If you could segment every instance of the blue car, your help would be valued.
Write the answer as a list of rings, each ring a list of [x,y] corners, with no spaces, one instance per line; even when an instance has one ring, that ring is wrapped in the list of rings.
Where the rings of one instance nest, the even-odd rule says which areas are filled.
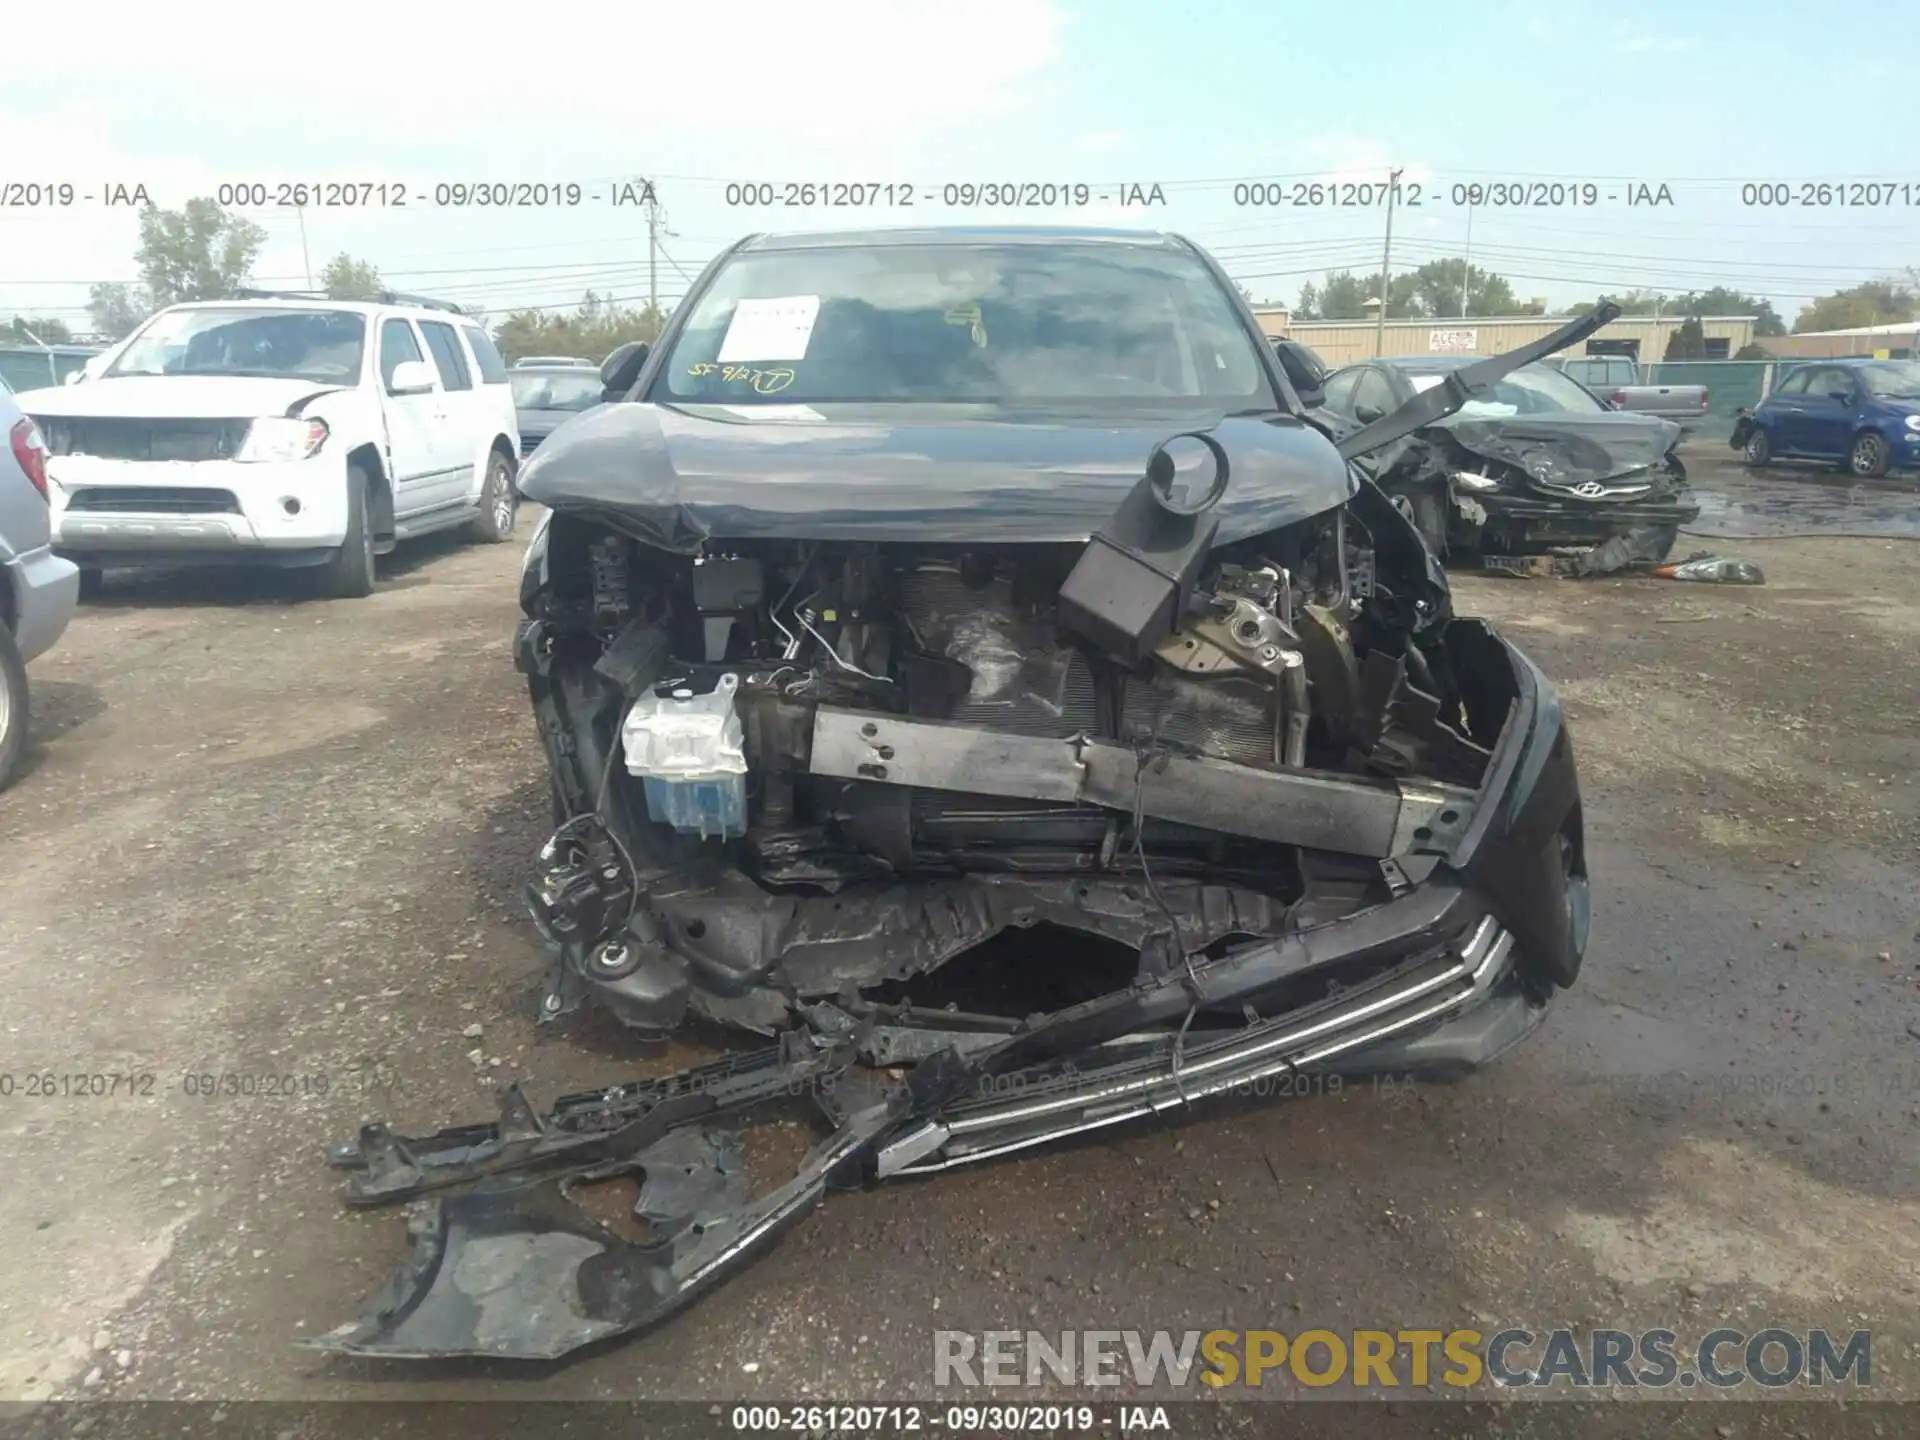
[[[1836,462],[1856,477],[1880,477],[1895,469],[1920,469],[1920,362],[1905,360],[1839,359],[1806,363],[1790,372],[1776,390],[1750,412],[1742,410],[1730,441],[1752,466],[1765,466],[1775,459],[1800,458]]]

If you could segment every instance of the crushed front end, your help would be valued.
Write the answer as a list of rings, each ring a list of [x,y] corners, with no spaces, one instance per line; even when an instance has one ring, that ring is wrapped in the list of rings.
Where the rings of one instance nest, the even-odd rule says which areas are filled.
[[[1680,427],[1651,417],[1608,415],[1586,423],[1558,415],[1543,421],[1457,419],[1424,431],[1378,459],[1374,471],[1383,489],[1398,497],[1434,496],[1434,518],[1445,527],[1443,553],[1518,555],[1600,543],[1624,534],[1656,534],[1660,539],[1640,559],[1664,560],[1681,531],[1701,513],[1678,450]]]
[[[1436,944],[1468,934],[1487,912],[1523,936],[1507,989],[1539,998],[1572,979],[1580,957],[1566,890],[1580,879],[1579,817],[1570,754],[1538,674],[1482,624],[1455,620],[1419,543],[1371,488],[1347,506],[1252,540],[1196,550],[1163,594],[1121,595],[1111,603],[1128,614],[1175,606],[1144,636],[1094,614],[1112,597],[1084,596],[1099,545],[933,546],[767,541],[708,544],[698,556],[665,553],[603,521],[556,513],[530,576],[516,650],[550,755],[557,829],[529,889],[530,908],[556,955],[544,1013],[555,1018],[591,998],[643,1032],[671,1032],[691,1013],[772,1035],[827,1005],[854,1021],[882,1018],[879,1062],[981,1048],[1029,1029],[1029,1016],[1191,977],[1216,960],[1251,975],[1266,955],[1272,979],[1156,1021],[1199,1031],[1236,1025],[1272,989],[1296,1008],[1321,971],[1347,989],[1406,958],[1374,946],[1327,963],[1280,957],[1303,935],[1331,937],[1417,892],[1459,891],[1445,935],[1431,916],[1415,928]],[[1541,799],[1523,813],[1533,854],[1516,858],[1500,756],[1545,725],[1556,761],[1528,772]],[[995,938],[1036,926],[1088,941],[1010,961]],[[1517,858],[1537,884],[1508,883]]]

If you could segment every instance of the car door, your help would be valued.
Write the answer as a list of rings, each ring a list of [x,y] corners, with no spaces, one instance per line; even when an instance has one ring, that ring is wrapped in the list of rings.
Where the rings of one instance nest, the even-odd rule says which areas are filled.
[[[1809,378],[1803,421],[1806,454],[1838,459],[1845,454],[1856,418],[1860,412],[1858,380],[1850,371],[1841,367],[1826,367]]]
[[[443,399],[438,389],[402,395],[394,392],[395,371],[404,361],[426,362],[425,350],[410,320],[392,315],[382,322],[379,333],[379,359],[396,519],[431,509],[441,463],[438,448],[439,414]]]
[[[1398,408],[1399,402],[1393,386],[1381,369],[1371,366],[1363,369],[1352,396],[1352,409],[1356,418],[1366,424],[1389,413]]]
[[[1816,457],[1838,455],[1833,437],[1843,412],[1842,407],[1829,393],[1844,386],[1844,375],[1831,367],[1814,367],[1807,370],[1803,388],[1793,399],[1792,426],[1794,438],[1792,447],[1797,454]]]
[[[1790,373],[1763,403],[1764,413],[1760,417],[1774,451],[1783,454],[1800,452],[1803,419],[1809,379],[1816,373],[1815,367],[1802,367]]]
[[[1336,373],[1326,380],[1322,389],[1323,403],[1327,408],[1345,415],[1352,415],[1353,396],[1362,372],[1357,369],[1348,369]]]
[[[475,384],[463,347],[452,323],[423,320],[417,322],[442,383],[440,418],[436,434],[436,448],[440,458],[441,475],[436,479],[436,494],[442,504],[469,499],[477,490],[476,466],[479,452],[482,396]]]

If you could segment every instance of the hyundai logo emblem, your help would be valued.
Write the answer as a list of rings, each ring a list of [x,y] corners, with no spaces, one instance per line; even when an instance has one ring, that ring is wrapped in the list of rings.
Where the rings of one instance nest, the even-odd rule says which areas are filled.
[[[1574,493],[1583,497],[1592,498],[1598,497],[1606,493],[1606,487],[1596,481],[1588,480],[1574,487]]]

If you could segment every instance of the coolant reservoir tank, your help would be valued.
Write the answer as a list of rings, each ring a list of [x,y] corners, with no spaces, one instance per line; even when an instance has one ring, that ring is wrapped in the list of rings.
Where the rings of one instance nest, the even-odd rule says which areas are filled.
[[[643,781],[649,816],[681,833],[726,839],[741,837],[746,831],[746,770],[743,727],[734,705],[739,676],[729,673],[705,696],[681,688],[665,696],[649,694],[636,701],[624,720],[621,734],[627,770]]]

